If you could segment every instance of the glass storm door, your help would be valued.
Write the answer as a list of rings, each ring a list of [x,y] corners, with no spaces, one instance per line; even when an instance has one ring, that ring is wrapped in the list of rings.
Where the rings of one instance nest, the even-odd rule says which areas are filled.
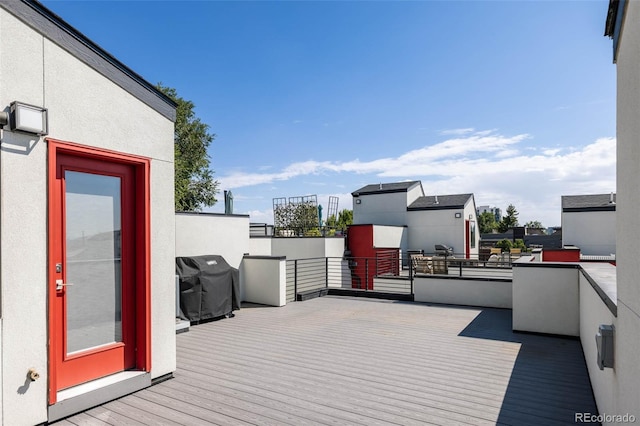
[[[56,391],[117,372],[135,367],[135,199],[135,169],[129,165],[64,154],[57,154],[55,180],[50,207],[56,225],[49,231],[53,240],[51,258],[53,271],[50,291],[54,293],[52,338]]]

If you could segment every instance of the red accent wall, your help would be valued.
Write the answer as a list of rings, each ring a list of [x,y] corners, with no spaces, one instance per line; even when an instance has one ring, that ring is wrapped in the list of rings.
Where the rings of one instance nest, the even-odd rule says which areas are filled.
[[[471,236],[470,229],[470,222],[469,220],[465,220],[465,258],[468,259],[470,258],[470,234]]]
[[[400,259],[400,248],[376,248],[373,246],[374,232],[374,225],[367,224],[365,225],[350,225],[347,232],[347,249],[351,251],[351,255],[352,259],[349,264],[351,272],[352,284],[352,288],[374,290],[374,283],[373,279],[377,275],[390,274],[395,275],[399,275]]]
[[[347,238],[348,248],[351,252],[351,255],[354,259],[350,262],[350,266],[352,281],[352,288],[365,289],[373,289],[373,277],[375,268],[371,265],[367,269],[365,259],[375,258],[375,250],[373,246],[373,225],[350,225],[348,228],[348,236]],[[370,259],[368,263],[373,263]]]
[[[543,262],[580,262],[580,249],[543,249]]]

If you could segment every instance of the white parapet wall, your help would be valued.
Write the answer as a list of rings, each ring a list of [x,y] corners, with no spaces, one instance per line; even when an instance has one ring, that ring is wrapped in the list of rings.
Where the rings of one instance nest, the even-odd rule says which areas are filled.
[[[175,213],[175,252],[177,257],[208,255],[221,255],[233,268],[239,268],[244,255],[249,253],[249,215],[230,215],[210,213],[185,213]]]
[[[573,336],[579,336],[580,328],[579,283],[578,277],[580,265],[572,263],[540,262],[517,262],[513,263],[513,330],[521,331]]]
[[[271,256],[286,256],[287,260],[304,259],[309,259],[329,257],[342,257],[344,253],[344,237],[275,237],[271,239]]]
[[[249,255],[256,256],[272,256],[272,237],[262,237],[264,236],[256,237],[251,236],[249,240]]]
[[[261,256],[245,256],[241,264],[240,271],[240,275],[241,297],[243,301],[247,302],[273,306],[284,306],[286,303],[286,258],[282,256],[281,257]]]
[[[414,280],[414,301],[419,302],[424,302],[500,308],[512,308],[512,281],[507,279],[471,278],[458,277],[416,276]]]
[[[403,251],[407,250],[407,226],[397,226],[373,225],[373,246],[376,248],[399,248]]]
[[[615,288],[616,280],[616,268],[608,264],[583,264],[583,271],[579,274],[580,302],[580,337],[596,403],[600,413],[617,413],[616,397],[614,389],[617,381],[616,368],[607,368],[600,370],[597,364],[597,352],[595,336],[600,325],[608,325],[615,324],[616,317],[613,312],[617,312]],[[614,350],[614,364],[615,356],[617,346]]]

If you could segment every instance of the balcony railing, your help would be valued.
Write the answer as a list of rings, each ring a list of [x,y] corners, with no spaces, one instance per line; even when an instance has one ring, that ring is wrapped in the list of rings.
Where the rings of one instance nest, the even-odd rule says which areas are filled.
[[[324,290],[337,289],[368,292],[388,293],[412,295],[415,277],[427,278],[452,277],[483,279],[512,279],[511,257],[505,256],[497,260],[481,260],[477,258],[463,258],[452,256],[411,255],[401,254],[396,250],[383,251],[377,252],[376,257],[333,257],[287,260],[287,301],[294,301],[297,296]]]

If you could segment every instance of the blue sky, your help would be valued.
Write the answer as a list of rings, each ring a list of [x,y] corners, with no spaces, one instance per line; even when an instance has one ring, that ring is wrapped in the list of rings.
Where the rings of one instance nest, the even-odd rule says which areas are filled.
[[[155,1],[43,1],[45,5],[146,79],[176,88],[181,96],[194,102],[197,114],[217,136],[210,150],[212,166],[221,188],[233,190],[235,213],[249,213],[253,222],[272,222],[272,198],[315,194],[326,208],[328,196],[339,196],[339,209],[352,207],[350,193],[367,184],[420,179],[427,195],[474,192],[477,205],[516,206],[521,223],[538,219],[546,226],[560,225],[560,195],[615,192],[615,67],[612,63],[611,41],[603,36],[608,0],[590,1],[454,1],[393,2],[285,1],[281,2]],[[209,210],[223,212],[222,193],[218,204]]]

